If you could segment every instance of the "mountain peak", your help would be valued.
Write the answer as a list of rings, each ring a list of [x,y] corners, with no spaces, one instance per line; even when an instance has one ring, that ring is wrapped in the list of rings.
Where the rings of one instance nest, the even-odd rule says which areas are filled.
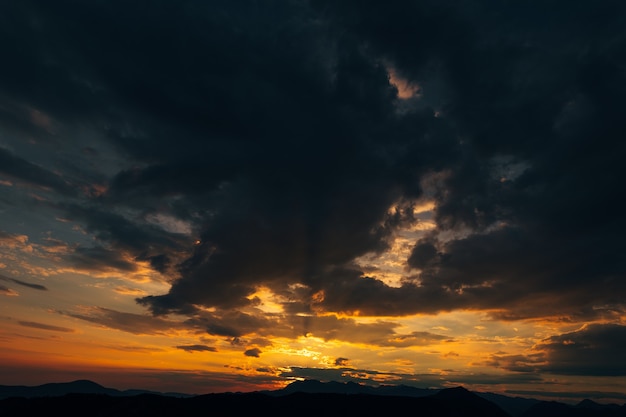
[[[447,388],[440,390],[436,395],[437,397],[444,398],[458,398],[477,397],[476,395],[462,386],[456,386],[458,387]]]
[[[580,407],[584,407],[588,408],[591,407],[597,407],[601,405],[592,400],[588,399],[585,399],[581,401],[575,406]]]
[[[458,387],[453,387],[444,389],[443,391],[454,392],[464,392],[468,393],[471,392],[464,387],[462,386],[456,386]]]
[[[119,395],[119,391],[115,389],[105,387],[97,383],[90,380],[80,379],[82,380],[75,380],[70,382],[54,383],[49,383],[34,387],[30,390],[31,396],[54,396],[63,395],[71,393],[94,393],[114,395]]]
[[[318,380],[308,379],[307,380],[295,381],[283,388],[280,392],[287,393],[299,392],[314,393],[340,393],[344,394],[353,393],[360,393],[372,388],[370,387],[353,382],[344,383],[335,381],[326,382],[322,382]]]
[[[84,379],[79,379],[81,380],[76,380],[69,382],[65,383],[61,383],[61,384],[74,386],[78,386],[94,388],[106,388],[101,385],[93,381]]]
[[[584,399],[574,406],[579,409],[586,409],[599,411],[600,410],[616,410],[620,408],[620,406],[614,403],[604,404],[598,403],[590,399]]]
[[[475,393],[461,386],[443,389],[432,397],[453,405],[462,403],[469,413],[475,412],[475,415],[482,415],[485,411],[489,411],[489,415],[505,417],[509,415],[497,405],[481,397]]]

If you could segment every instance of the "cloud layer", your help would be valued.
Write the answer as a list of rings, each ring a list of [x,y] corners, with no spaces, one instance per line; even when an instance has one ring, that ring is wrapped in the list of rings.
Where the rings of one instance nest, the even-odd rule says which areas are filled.
[[[136,316],[101,307],[73,317],[118,328],[138,334],[154,333],[172,325],[162,316],[181,313],[189,327],[232,339],[252,334],[289,336],[312,334],[331,341],[344,331],[354,340],[385,346],[422,346],[448,337],[427,332],[395,334],[394,324],[358,325],[333,314],[394,317],[462,310],[486,311],[494,318],[509,320],[547,318],[564,322],[613,322],[612,327],[593,327],[549,340],[542,347],[549,366],[532,359],[493,358],[521,372],[527,366],[551,372],[612,373],[603,364],[575,365],[593,338],[599,353],[615,359],[609,338],[622,338],[626,288],[623,234],[625,228],[620,187],[626,179],[622,166],[626,129],[626,38],[621,19],[626,13],[624,2],[525,2],[523,6],[485,1],[291,1],[151,2],[150,7],[122,2],[31,1],[0,4],[0,46],[5,64],[0,67],[0,186],[17,199],[0,199],[1,209],[20,219],[37,214],[37,221],[55,218],[74,225],[81,241],[64,246],[54,259],[69,269],[130,275],[146,268],[171,286],[168,292],[142,295],[136,302],[156,317]],[[384,281],[377,262],[363,263],[364,257],[396,256],[399,285]],[[267,313],[258,292],[267,289],[281,313]],[[15,228],[0,231],[0,245],[19,245]],[[402,233],[409,233],[407,254],[394,253],[394,243]],[[45,291],[43,285],[1,276],[3,282]],[[432,203],[428,228],[416,206]],[[189,352],[214,349],[208,346],[191,344],[176,347]],[[260,348],[249,348],[245,356],[261,357]],[[9,296],[16,292],[2,284],[0,292]]]

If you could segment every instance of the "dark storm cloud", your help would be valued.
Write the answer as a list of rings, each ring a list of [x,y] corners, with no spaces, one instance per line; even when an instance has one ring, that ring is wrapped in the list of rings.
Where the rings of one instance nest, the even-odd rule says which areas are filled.
[[[77,205],[61,206],[68,220],[83,223],[85,230],[94,235],[98,240],[108,247],[97,246],[89,247],[79,247],[66,258],[74,266],[89,270],[108,270],[112,268],[124,271],[131,272],[138,268],[133,261],[141,261],[148,262],[153,269],[162,273],[167,273],[171,265],[172,258],[177,258],[186,246],[190,245],[190,239],[182,234],[168,231],[157,225],[148,221],[141,213],[120,214],[94,206],[88,207]]]
[[[15,284],[37,290],[43,291],[47,291],[49,289],[43,285],[27,282],[13,278],[7,277],[3,275],[0,274],[0,280],[6,281],[7,282],[11,282]]]
[[[534,353],[510,355],[502,352],[491,355],[490,359],[482,364],[520,373],[531,373],[544,372],[561,375],[594,376],[621,376],[626,375],[626,361],[623,356],[623,345],[626,339],[626,326],[615,324],[594,324],[583,327],[579,330],[550,337],[537,344],[533,348]]]
[[[413,196],[420,195],[416,173],[395,172],[396,156],[411,146],[395,133],[388,147],[378,139],[395,119],[395,90],[388,82],[386,68],[349,39],[337,39],[305,2],[263,4],[218,2],[202,5],[191,2],[174,5],[163,2],[146,9],[124,4],[125,18],[118,21],[117,4],[88,5],[65,1],[53,7],[34,1],[27,6],[4,7],[31,31],[20,37],[20,25],[11,22],[3,29],[28,48],[7,48],[16,63],[31,64],[29,88],[21,73],[5,69],[16,81],[4,87],[6,95],[49,114],[62,123],[84,118],[92,128],[104,128],[112,144],[135,160],[111,179],[107,192],[98,198],[96,203],[66,205],[67,218],[84,223],[87,231],[118,249],[129,250],[140,259],[151,259],[156,269],[165,270],[162,261],[177,243],[118,214],[125,207],[148,213],[163,212],[191,222],[200,230],[201,243],[189,259],[177,267],[181,277],[167,294],[142,299],[154,312],[189,311],[198,304],[228,308],[245,306],[260,281],[280,291],[286,285],[309,280],[329,266],[341,265],[364,253],[386,249],[386,239],[399,220],[386,214],[388,207],[402,197],[404,188]],[[412,127],[410,134],[440,127],[428,116],[420,116],[427,127]],[[59,105],[56,89],[63,89],[65,100]],[[117,29],[113,35],[108,29],[114,15]],[[404,126],[389,127],[403,135]],[[144,254],[148,245],[157,247]]]
[[[0,68],[0,108],[32,109],[29,122],[42,147],[64,142],[45,125],[78,126],[114,148],[123,162],[114,163],[105,188],[55,206],[99,240],[99,246],[74,255],[103,260],[117,252],[147,263],[174,280],[170,291],[137,300],[155,314],[182,313],[197,321],[199,305],[219,312],[201,325],[210,333],[234,338],[267,327],[263,318],[252,319],[237,310],[256,306],[253,295],[261,284],[284,298],[288,314],[314,315],[319,312],[358,312],[363,315],[402,315],[466,309],[490,309],[497,318],[518,319],[547,315],[573,321],[624,314],[623,218],[619,187],[626,179],[621,166],[626,128],[624,2],[526,2],[522,5],[476,0],[461,3],[449,1],[333,2],[328,1],[152,2],[149,7],[126,2],[32,1],[0,5],[0,44],[6,64]],[[416,244],[406,263],[410,270],[399,288],[389,286],[353,262],[360,256],[387,250],[395,231],[416,221],[411,205],[419,196],[434,199],[436,228]],[[57,175],[2,146],[5,175],[54,190],[68,199],[63,172]],[[419,87],[420,96],[400,101],[388,75],[388,68]],[[157,214],[184,223],[188,234],[170,232],[152,221]],[[100,179],[93,166],[83,177]],[[89,152],[95,166],[103,155]],[[18,110],[1,113],[17,120]]]
[[[124,258],[120,252],[110,250],[100,247],[78,248],[66,258],[72,265],[82,270],[95,271],[107,271],[114,269],[126,272],[132,272],[137,270],[137,266],[132,262]]]
[[[498,317],[521,318],[548,314],[568,316],[576,320],[623,311],[624,281],[618,278],[624,271],[622,231],[624,224],[617,188],[624,180],[624,171],[619,168],[626,125],[620,115],[626,109],[624,31],[620,23],[626,13],[623,3],[611,1],[600,4],[526,2],[522,8],[509,4],[472,1],[460,5],[449,2],[397,2],[381,4],[317,2],[327,14],[356,34],[366,44],[391,61],[398,71],[422,87],[423,98],[456,125],[459,146],[457,159],[451,148],[433,192],[437,205],[435,215],[439,232],[464,232],[467,237],[437,239],[437,233],[417,243],[408,261],[410,266],[421,271],[417,279],[421,286],[404,289],[415,302],[400,304],[402,292],[387,289],[375,281],[350,281],[363,298],[348,296],[356,311],[369,304],[376,289],[389,293],[389,311],[437,311],[461,307],[500,309],[507,312]]]
[[[19,180],[31,185],[37,186],[46,189],[50,189],[61,194],[68,196],[72,196],[76,194],[77,190],[70,185],[69,183],[56,173],[52,172],[25,159],[12,153],[12,152],[4,148],[0,147],[0,175],[7,176],[10,178]]]
[[[577,319],[611,316],[614,309],[618,313],[624,310],[623,299],[615,295],[621,292],[623,284],[617,277],[623,269],[623,261],[618,258],[615,247],[608,247],[602,252],[585,240],[590,236],[573,236],[568,232],[566,236],[554,236],[542,230],[534,230],[530,228],[502,226],[491,231],[439,244],[436,254],[430,241],[426,240],[417,243],[409,260],[409,265],[420,270],[419,278],[422,288],[436,285],[445,288],[459,302],[469,307],[478,308],[483,307],[513,312],[495,315],[499,318],[510,319],[549,315],[560,315]],[[591,285],[591,278],[598,279],[601,285]],[[603,241],[595,245],[604,245]]]
[[[100,208],[96,206],[86,207],[74,205],[63,207],[67,214],[67,219],[83,222],[87,231],[91,233],[101,241],[110,243],[118,248],[137,253],[143,253],[149,248],[160,250],[167,249],[173,251],[179,249],[184,239],[177,234],[166,231],[161,228],[143,221],[140,214],[131,213],[127,216]]]
[[[577,331],[552,337],[537,346],[537,348],[545,352],[548,363],[542,370],[557,374],[595,376],[626,376],[626,359],[623,353],[623,348],[626,341],[626,326],[614,324],[594,324]]]

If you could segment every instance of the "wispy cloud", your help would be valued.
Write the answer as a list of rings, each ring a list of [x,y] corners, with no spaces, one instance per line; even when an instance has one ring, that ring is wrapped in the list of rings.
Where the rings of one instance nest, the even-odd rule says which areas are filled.
[[[15,284],[33,289],[41,291],[46,291],[49,289],[43,285],[39,284],[32,283],[16,279],[4,276],[5,275],[0,275],[0,280],[6,281],[7,282],[11,282]]]
[[[19,321],[18,323],[22,326],[27,327],[50,331],[68,333],[72,333],[76,330],[69,328],[51,325],[46,324],[37,322],[25,321]]]
[[[102,326],[127,332],[134,334],[165,334],[173,329],[183,327],[180,322],[166,320],[162,318],[132,313],[124,312],[106,308],[98,307],[91,307],[78,312],[60,312],[60,314],[86,321],[96,325]]]
[[[0,286],[0,293],[1,293],[6,296],[18,296],[19,294],[19,293],[5,286],[1,285]]]
[[[217,348],[209,346],[196,344],[194,345],[180,345],[175,348],[180,349],[191,353],[196,352],[217,352]]]

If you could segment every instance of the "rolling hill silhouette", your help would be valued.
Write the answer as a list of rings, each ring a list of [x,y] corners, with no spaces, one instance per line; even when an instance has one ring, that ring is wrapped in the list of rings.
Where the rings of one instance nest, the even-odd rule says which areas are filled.
[[[470,393],[442,398],[435,395],[419,398],[358,394],[314,393],[298,392],[281,396],[273,396],[261,393],[239,393],[209,394],[186,398],[169,397],[152,394],[141,394],[134,396],[112,396],[104,394],[69,394],[53,397],[36,397],[30,398],[16,397],[0,400],[0,417],[47,415],[61,415],[69,417],[90,415],[123,417],[128,416],[174,416],[178,417],[197,416],[199,412],[205,413],[226,411],[230,415],[260,414],[285,415],[339,417],[351,415],[380,417],[380,415],[395,410],[406,410],[417,415],[427,417],[458,417],[463,416],[508,417],[510,416],[495,405]]]
[[[57,383],[51,383],[35,386],[10,386],[0,385],[0,400],[5,398],[16,397],[32,398],[37,397],[52,397],[61,396],[69,394],[100,394],[112,396],[132,396],[140,394],[153,394],[166,396],[183,397],[189,397],[189,394],[165,392],[159,392],[144,390],[129,390],[121,391],[116,389],[104,387],[90,380],[76,380],[71,382]]]
[[[122,391],[104,387],[91,381],[80,380],[67,383],[47,384],[33,387],[19,386],[0,386],[0,417],[61,414],[68,417],[90,415],[105,417],[171,416],[182,417],[227,410],[228,414],[237,415],[246,413],[284,415],[327,417],[352,415],[380,417],[381,413],[402,410],[421,417],[459,417],[463,416],[502,417],[626,417],[626,405],[602,405],[587,399],[574,406],[557,402],[515,397],[509,397],[497,394],[472,392],[462,387],[442,389],[422,389],[403,385],[371,387],[354,383],[308,381],[297,381],[280,390],[243,393],[227,393],[196,395],[135,390]]]
[[[442,389],[431,389],[420,388],[404,385],[383,385],[375,387],[359,384],[352,382],[342,383],[333,381],[325,383],[315,380],[305,380],[303,381],[296,381],[290,384],[281,390],[271,391],[264,391],[270,395],[284,395],[296,392],[321,393],[363,394],[396,396],[409,397],[424,397],[436,394]],[[475,394],[497,405],[513,417],[517,417],[539,401],[535,399],[516,397],[512,397],[491,393],[476,392]]]
[[[576,405],[571,405],[553,401],[543,401],[536,404],[529,408],[521,417],[622,417],[626,416],[626,404],[621,406],[614,404],[601,405],[590,400],[584,400]]]

